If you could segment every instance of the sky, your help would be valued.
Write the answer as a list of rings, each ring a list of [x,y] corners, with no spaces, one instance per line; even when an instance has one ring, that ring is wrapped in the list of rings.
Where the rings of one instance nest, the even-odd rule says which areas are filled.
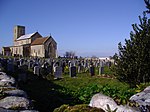
[[[141,15],[142,17],[142,12],[146,9],[145,5],[144,0],[0,0],[0,49],[3,46],[13,46],[13,28],[17,25],[21,25],[26,27],[26,34],[29,34],[38,31],[43,37],[51,35],[57,43],[58,47],[58,55],[63,56],[66,51],[73,51],[78,56],[86,57],[89,56],[95,56],[99,57],[112,56],[118,52],[118,43],[120,42],[124,43],[125,38],[129,39],[130,35],[130,31],[132,31],[132,24],[139,23],[139,19],[138,16]]]

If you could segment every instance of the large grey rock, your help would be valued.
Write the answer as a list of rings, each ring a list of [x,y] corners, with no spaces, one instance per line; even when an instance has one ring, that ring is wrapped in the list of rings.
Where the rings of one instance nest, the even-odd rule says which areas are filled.
[[[21,112],[40,112],[36,110],[21,110],[23,111],[18,111]]]
[[[115,101],[111,98],[100,93],[96,94],[92,97],[92,98],[90,102],[89,106],[93,107],[102,108],[103,110],[107,109],[107,104],[109,104],[109,107],[114,110],[116,109],[117,105]]]
[[[22,91],[24,90],[19,90],[18,89],[14,90],[4,91],[3,93],[9,96],[18,96],[27,98],[27,96],[26,92]]]
[[[146,88],[143,90],[143,91],[132,96],[131,96],[129,100],[133,102],[139,103],[138,104],[139,106],[143,108],[143,106],[146,111],[148,106],[149,108],[150,106],[150,86]]]
[[[4,72],[0,72],[0,86],[13,86],[15,83],[15,79],[13,77],[9,76],[5,73]]]
[[[107,106],[108,104],[111,110],[115,110],[117,107],[117,111],[115,112],[141,112],[137,109],[135,109],[131,107],[127,106],[117,105],[115,101],[111,98],[107,96],[100,93],[96,94],[92,97],[92,98],[90,102],[89,106],[94,107],[100,108],[106,111],[108,109]]]
[[[16,109],[18,108],[21,109],[19,108],[24,109],[28,109],[30,105],[30,104],[29,100],[23,97],[9,96],[10,97],[6,97],[0,100],[0,108],[10,109],[14,109],[15,108]]]
[[[0,108],[0,112],[19,112],[16,110],[11,110]]]
[[[10,90],[15,90],[17,88],[15,87],[10,86],[8,87],[2,86],[1,88],[0,86],[0,90],[5,90],[3,91]]]
[[[40,112],[36,110],[12,110],[8,109],[0,108],[0,112]]]

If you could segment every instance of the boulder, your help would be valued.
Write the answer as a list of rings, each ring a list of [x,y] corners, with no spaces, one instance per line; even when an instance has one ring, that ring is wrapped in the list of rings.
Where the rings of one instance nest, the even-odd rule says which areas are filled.
[[[90,102],[89,106],[93,107],[102,108],[103,110],[107,109],[107,104],[109,104],[109,107],[113,110],[115,110],[117,106],[116,102],[111,98],[100,93],[96,94],[95,94],[92,98]]]
[[[9,96],[10,97],[6,97],[0,100],[0,108],[11,109],[28,109],[30,105],[30,104],[29,100],[23,97]]]
[[[108,105],[109,107],[113,112],[116,108],[118,110],[115,112],[141,112],[137,109],[133,108],[126,105],[126,106],[121,105],[117,105],[115,101],[111,98],[108,96],[104,95],[100,93],[96,94],[92,97],[92,98],[90,102],[89,106],[94,107],[100,108],[106,111],[108,110]]]
[[[0,107],[0,112],[40,112],[36,110],[12,110],[1,108]]]
[[[150,86],[146,88],[143,90],[143,91],[132,96],[131,96],[129,100],[132,102],[136,102],[140,107],[140,109],[141,107],[143,111],[144,109],[147,110],[148,110],[148,109],[150,106]]]
[[[1,88],[0,86],[0,90],[5,91],[11,90],[15,90],[17,88],[15,87],[11,87],[13,86],[7,87],[2,86]]]
[[[40,112],[36,110],[20,110],[22,111],[18,111],[21,112]]]
[[[7,95],[8,96],[16,96],[28,98],[27,97],[26,91],[25,93],[23,90],[21,90],[15,89],[17,90],[12,90],[4,91],[3,93]]]
[[[30,110],[28,109],[33,109],[33,108],[30,102],[27,98],[27,93],[22,90],[17,89],[15,86],[14,87],[12,86],[15,85],[15,79],[13,77],[9,76],[5,73],[4,72],[0,72],[0,91],[1,95],[0,100],[0,112],[39,112],[35,110]]]
[[[15,83],[15,79],[13,77],[9,76],[5,73],[4,72],[0,72],[0,86],[13,86]]]
[[[0,108],[0,112],[19,112],[16,110],[11,110]]]

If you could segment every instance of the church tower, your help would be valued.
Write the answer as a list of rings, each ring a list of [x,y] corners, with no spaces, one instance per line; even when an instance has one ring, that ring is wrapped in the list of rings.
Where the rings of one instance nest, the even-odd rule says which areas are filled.
[[[18,25],[14,27],[14,41],[18,38],[23,35],[25,35],[25,26],[20,26]]]

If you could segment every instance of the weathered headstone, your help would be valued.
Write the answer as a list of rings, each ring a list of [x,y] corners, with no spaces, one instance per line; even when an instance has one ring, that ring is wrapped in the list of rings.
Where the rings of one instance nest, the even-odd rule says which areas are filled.
[[[57,80],[57,78],[62,78],[62,67],[58,66],[55,66],[54,69],[54,76]]]
[[[69,68],[69,72],[71,77],[76,77],[76,68],[77,67],[73,66]]]
[[[99,67],[99,75],[105,74],[104,73],[104,67]]]
[[[28,66],[27,65],[23,65],[19,67],[18,81],[19,82],[21,82],[26,83],[28,78],[27,69],[28,71]]]
[[[91,76],[93,76],[95,75],[95,67],[92,65],[90,65],[90,71],[89,69]]]
[[[10,72],[14,72],[14,67],[13,60],[8,60],[7,65],[7,71]]]
[[[81,73],[82,67],[81,62],[78,62],[78,73]]]
[[[24,62],[24,59],[20,59],[19,62],[20,62],[20,66],[22,66]]]
[[[99,75],[104,74],[104,65],[103,61],[100,61],[99,74]]]
[[[62,71],[64,74],[65,70],[66,64],[63,60],[62,67]]]
[[[40,67],[38,66],[34,66],[34,74],[38,75],[39,77],[40,75]]]

